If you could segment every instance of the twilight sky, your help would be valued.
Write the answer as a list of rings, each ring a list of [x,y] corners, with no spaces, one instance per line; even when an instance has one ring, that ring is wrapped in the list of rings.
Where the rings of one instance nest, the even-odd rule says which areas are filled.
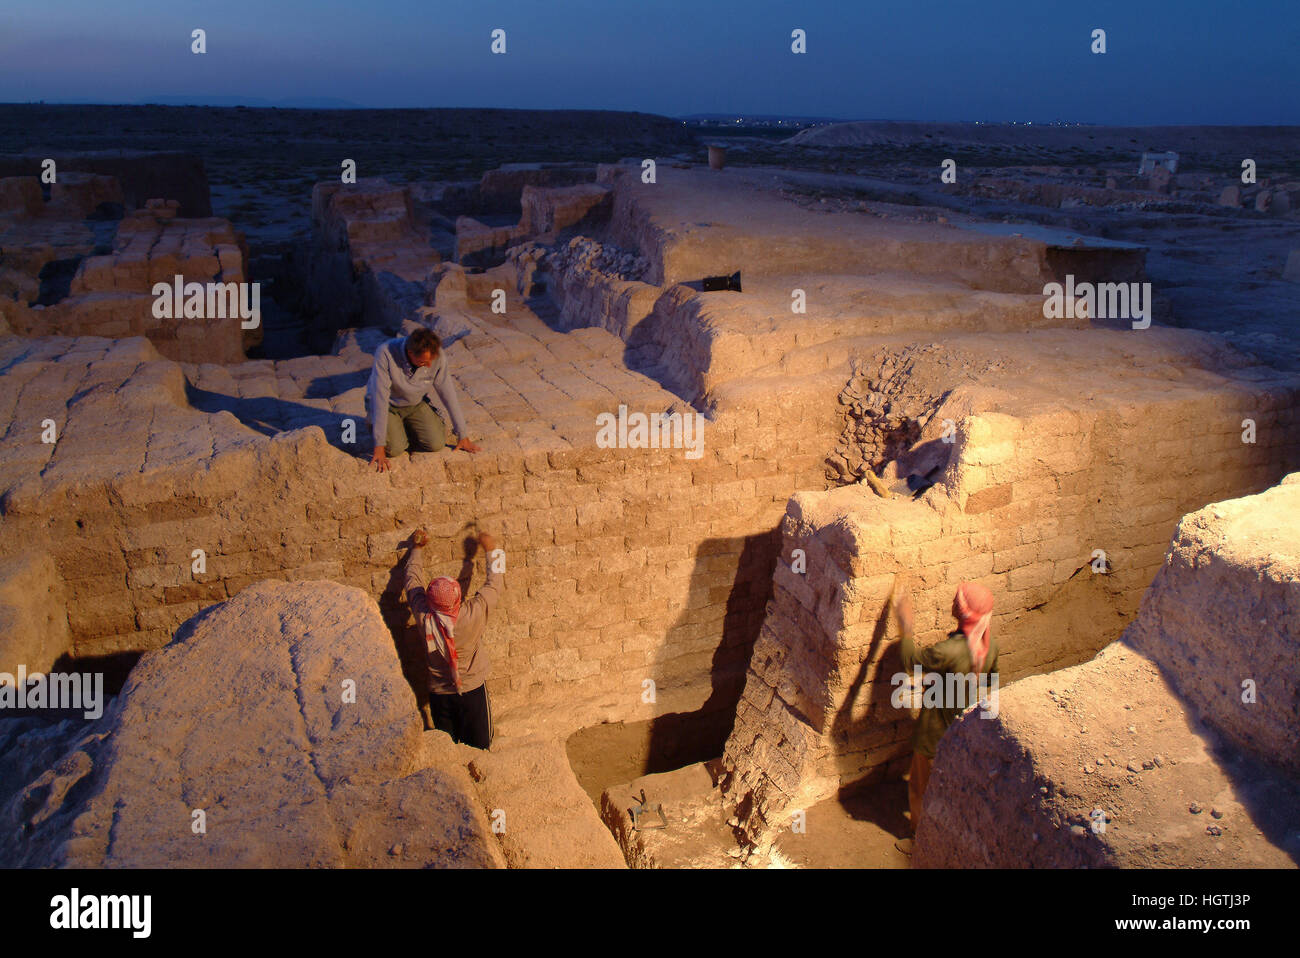
[[[816,115],[852,119],[1077,121],[1122,124],[1300,124],[1300,4],[1293,0],[1255,0],[1236,3],[1205,0],[930,0],[812,0],[797,3],[766,0],[358,0],[226,0],[219,4],[186,0],[5,0],[0,11],[0,102],[147,102],[161,97],[227,98],[249,102],[333,99],[368,107],[457,106],[622,109],[677,115],[701,112]],[[190,32],[197,26],[207,30],[207,54],[190,53]],[[498,26],[507,32],[507,54],[490,54],[490,32]],[[1091,30],[1106,29],[1108,53],[1090,53]],[[808,53],[791,54],[791,31],[806,30]]]

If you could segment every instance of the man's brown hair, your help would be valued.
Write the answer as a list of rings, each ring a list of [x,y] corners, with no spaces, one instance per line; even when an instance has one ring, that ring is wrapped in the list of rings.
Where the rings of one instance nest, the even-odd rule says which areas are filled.
[[[439,338],[432,330],[422,327],[411,333],[406,341],[406,349],[412,356],[419,356],[429,351],[436,357],[440,351],[441,343]]]

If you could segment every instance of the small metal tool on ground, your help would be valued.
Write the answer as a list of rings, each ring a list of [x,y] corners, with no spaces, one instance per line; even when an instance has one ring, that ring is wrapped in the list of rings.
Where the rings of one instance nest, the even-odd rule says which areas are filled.
[[[646,798],[645,790],[643,788],[640,792],[640,800],[638,804],[629,810],[631,815],[633,827],[636,831],[655,829],[663,829],[668,827],[667,820],[660,803],[649,805]],[[649,820],[643,823],[642,817],[647,816]],[[653,817],[656,813],[658,817],[657,822]]]

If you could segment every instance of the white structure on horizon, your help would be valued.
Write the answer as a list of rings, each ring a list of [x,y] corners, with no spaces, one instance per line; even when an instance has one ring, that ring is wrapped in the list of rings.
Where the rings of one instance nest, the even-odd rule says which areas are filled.
[[[1163,166],[1171,173],[1176,173],[1179,156],[1177,152],[1144,152],[1141,158],[1138,175],[1149,174],[1157,166]]]

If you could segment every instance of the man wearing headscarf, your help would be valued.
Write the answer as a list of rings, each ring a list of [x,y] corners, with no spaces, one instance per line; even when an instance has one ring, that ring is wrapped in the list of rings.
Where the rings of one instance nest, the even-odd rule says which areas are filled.
[[[947,638],[930,647],[918,649],[914,643],[911,599],[905,590],[890,597],[901,635],[901,655],[904,671],[910,675],[918,665],[923,673],[936,673],[944,691],[954,687],[948,675],[963,677],[967,689],[983,674],[991,684],[997,673],[998,648],[990,630],[994,597],[988,588],[973,582],[963,582],[958,586],[952,607],[952,615],[957,621],[957,628],[949,633]],[[919,823],[923,800],[940,737],[973,701],[958,701],[926,706],[924,702],[913,735],[913,754],[909,782],[909,803],[913,836]],[[910,842],[898,846],[910,854]]]
[[[419,528],[413,536],[413,545],[407,557],[403,590],[427,652],[429,702],[432,726],[449,734],[454,741],[487,750],[494,734],[490,703],[485,682],[489,672],[488,653],[482,641],[490,611],[498,601],[504,577],[497,569],[496,544],[493,536],[482,532],[477,541],[487,561],[486,582],[476,595],[463,603],[459,582],[443,575],[427,581],[423,571],[422,550],[429,540],[426,532]]]

